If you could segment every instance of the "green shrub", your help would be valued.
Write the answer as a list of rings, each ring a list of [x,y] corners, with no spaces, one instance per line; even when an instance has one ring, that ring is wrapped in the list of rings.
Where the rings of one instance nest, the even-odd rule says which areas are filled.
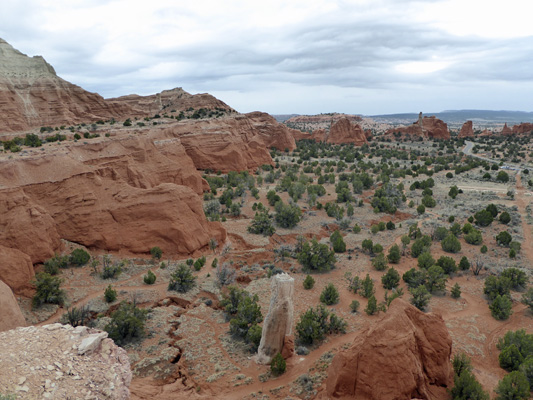
[[[400,280],[400,276],[398,272],[393,268],[389,268],[389,269],[386,274],[383,275],[381,280],[382,284],[385,289],[391,290],[395,288],[399,285]]]
[[[383,271],[386,269],[387,265],[387,261],[383,253],[379,253],[377,256],[372,259],[372,266],[378,271]]]
[[[66,294],[60,287],[63,282],[59,277],[53,276],[45,272],[40,272],[36,274],[32,283],[36,288],[36,292],[32,299],[32,307],[36,308],[44,304],[56,304],[61,305],[65,302]]]
[[[432,241],[430,236],[426,235],[424,235],[414,241],[411,247],[411,253],[412,257],[417,258],[424,252],[429,251],[430,249],[431,243]]]
[[[460,261],[459,264],[459,269],[463,271],[469,270],[470,268],[470,264],[467,257],[465,256],[463,256]]]
[[[421,285],[416,288],[408,289],[413,297],[410,300],[413,305],[419,309],[423,311],[428,304],[431,298],[431,295],[425,285]]]
[[[365,278],[361,282],[361,295],[366,298],[369,298],[374,295],[375,291],[373,282],[368,273]]]
[[[488,392],[484,391],[481,385],[470,370],[465,370],[459,375],[455,374],[454,379],[454,387],[450,390],[451,400],[489,400],[490,398]]]
[[[528,282],[528,277],[525,272],[517,268],[511,267],[512,268],[507,268],[499,275],[510,280],[511,288],[517,290],[521,288],[526,286]]]
[[[163,252],[162,251],[159,247],[155,246],[150,249],[150,253],[153,259],[158,260],[160,260],[162,256]]]
[[[111,321],[105,326],[104,330],[108,332],[109,337],[114,340],[116,344],[121,346],[135,339],[144,336],[144,325],[148,311],[137,308],[135,304],[122,302],[116,311],[111,314]]]
[[[441,267],[437,265],[432,265],[428,270],[426,285],[429,291],[433,293],[436,291],[444,291],[447,279],[447,275],[446,275]]]
[[[149,269],[146,275],[144,275],[143,280],[145,284],[151,285],[155,283],[156,279],[156,275],[150,270]]]
[[[421,285],[425,285],[427,278],[427,270],[418,270],[413,268],[405,272],[402,278],[407,285],[411,289],[417,288]]]
[[[322,304],[330,305],[337,304],[339,300],[339,293],[336,287],[331,283],[329,283],[323,290],[320,296],[320,300]]]
[[[480,231],[476,229],[472,229],[471,231],[467,233],[464,237],[465,241],[469,244],[475,245],[479,245],[481,244],[483,240],[482,235]]]
[[[484,294],[487,295],[488,299],[493,300],[499,295],[510,295],[510,289],[512,285],[511,280],[507,277],[502,276],[498,277],[494,276],[489,276],[485,279],[484,290]]]
[[[264,210],[262,211],[256,212],[254,217],[247,229],[251,233],[256,234],[260,234],[264,236],[272,236],[275,232],[275,228],[272,223],[274,218],[269,214],[268,210]]]
[[[395,264],[398,264],[401,258],[401,254],[399,246],[395,243],[389,250],[389,252],[387,256],[388,262]]]
[[[442,256],[437,260],[436,264],[442,268],[445,274],[450,275],[451,275],[457,271],[457,267],[454,259],[450,257],[446,256]]]
[[[517,346],[514,343],[502,349],[499,355],[499,363],[500,367],[508,371],[517,371],[524,360],[524,356],[521,353]]]
[[[270,365],[271,367],[271,371],[274,376],[279,376],[283,374],[285,372],[286,368],[286,362],[280,353],[278,352],[273,358]]]
[[[113,264],[105,264],[100,275],[102,279],[110,279],[117,278],[120,274],[122,272],[122,268],[120,264],[119,263],[115,263]]]
[[[346,251],[346,245],[344,241],[341,233],[337,230],[330,235],[330,241],[333,247],[334,252],[337,253],[342,253]]]
[[[533,288],[529,288],[526,293],[525,292],[522,296],[521,302],[529,307],[532,312],[533,310]]]
[[[113,289],[111,285],[107,285],[109,286],[105,289],[104,294],[105,301],[108,303],[114,302],[116,300],[117,296],[117,291]]]
[[[367,306],[365,309],[365,313],[368,315],[373,315],[379,311],[377,303],[377,301],[374,295],[373,295],[369,297],[368,301]]]
[[[417,206],[417,213],[420,215],[424,214],[426,209],[424,205],[423,204],[419,204],[421,205]]]
[[[513,371],[505,376],[498,384],[495,390],[497,394],[496,400],[525,400],[530,398],[530,388],[529,383],[527,379],[524,374],[519,371]]]
[[[90,259],[90,254],[86,251],[80,248],[73,250],[70,255],[70,263],[73,264],[77,266],[82,266],[86,264],[87,264]]]
[[[485,210],[481,210],[474,214],[474,217],[476,224],[483,227],[488,226],[493,222],[493,217],[491,213],[489,211]]]
[[[297,205],[285,204],[281,201],[278,201],[275,205],[275,212],[276,210],[275,219],[276,223],[280,226],[284,228],[293,228],[297,225],[300,220],[301,214],[301,210]]]
[[[316,309],[310,308],[304,313],[300,315],[299,321],[296,325],[296,338],[298,343],[304,345],[311,345],[319,341],[323,340],[326,335],[330,333],[345,333],[347,324],[333,313],[330,314],[324,306],[320,305],[315,308]]]
[[[313,288],[315,283],[315,281],[313,277],[309,275],[307,275],[303,282],[303,285],[304,289],[309,290]]]
[[[358,311],[360,304],[358,300],[353,300],[350,304],[350,308],[351,312],[356,313]]]
[[[486,245],[484,245],[480,248],[480,252],[483,254],[487,253],[488,249]]]
[[[471,359],[464,353],[457,353],[459,354],[455,354],[452,361],[452,365],[454,370],[455,375],[459,376],[460,375],[465,371],[472,371],[472,366]]]
[[[461,295],[461,289],[459,284],[457,283],[456,282],[451,291],[451,294],[452,298],[456,299],[460,297]]]
[[[68,268],[69,256],[65,255],[60,255],[56,253],[53,257],[45,261],[44,266],[45,272],[51,275],[56,275],[59,271],[59,269]]]
[[[533,388],[533,355],[529,355],[524,361],[520,367],[520,372],[522,372],[526,377],[529,383],[531,389],[532,386]]]
[[[74,327],[81,326],[85,325],[89,320],[90,316],[90,311],[88,306],[82,306],[79,308],[74,307],[70,309],[67,309],[66,313],[62,315],[61,319],[61,323],[65,324],[69,324]]]
[[[512,303],[508,295],[498,295],[493,301],[489,308],[491,310],[491,314],[495,319],[500,320],[504,320],[509,318],[512,313],[511,309],[512,307]]]
[[[430,268],[431,266],[435,265],[435,261],[430,252],[427,251],[423,253],[418,257],[418,261],[417,263],[419,268],[426,269],[426,270]]]
[[[447,235],[449,231],[448,230],[447,228],[443,227],[437,227],[434,232],[433,236],[434,240],[441,242]]]
[[[451,234],[450,234],[441,242],[441,246],[442,248],[445,252],[454,253],[458,253],[461,249],[461,245],[459,241],[455,235]]]
[[[313,272],[327,272],[334,268],[336,260],[334,251],[330,251],[328,245],[318,243],[316,239],[312,239],[311,243],[305,242],[302,247],[302,251],[297,256],[298,260],[303,267],[304,271]]]
[[[196,277],[192,273],[191,268],[184,264],[180,264],[175,271],[171,274],[168,286],[168,290],[175,290],[184,293],[196,286]]]
[[[508,224],[511,220],[510,214],[506,211],[505,211],[500,214],[499,221],[503,224]]]

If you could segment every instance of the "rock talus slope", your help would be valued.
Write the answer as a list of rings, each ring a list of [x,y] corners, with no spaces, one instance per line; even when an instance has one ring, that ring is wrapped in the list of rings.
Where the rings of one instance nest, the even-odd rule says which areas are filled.
[[[373,326],[361,332],[350,348],[336,355],[328,371],[327,386],[328,397],[333,399],[384,400],[408,400],[413,398],[430,400],[439,399],[449,399],[445,388],[450,388],[453,383],[453,371],[450,360],[452,345],[452,341],[441,315],[425,314],[403,300],[396,299],[382,319]]]
[[[70,325],[53,324],[40,327],[31,327],[19,328],[0,333],[0,393],[12,393],[21,399],[94,399],[125,400],[130,398],[129,387],[132,377],[128,355],[125,350],[115,345],[113,341],[107,337],[107,333],[81,326],[73,329]]]

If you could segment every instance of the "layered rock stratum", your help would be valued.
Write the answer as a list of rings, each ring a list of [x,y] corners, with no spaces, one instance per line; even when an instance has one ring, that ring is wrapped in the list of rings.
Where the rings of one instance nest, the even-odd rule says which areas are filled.
[[[450,361],[452,342],[444,321],[440,315],[430,313],[425,314],[403,300],[397,298],[380,321],[360,333],[354,341],[351,347],[335,356],[328,371],[327,388],[328,398],[341,399],[375,400],[448,399],[447,389],[453,385],[453,370]]]
[[[0,394],[15,394],[19,399],[102,399],[125,400],[130,398],[129,386],[132,378],[128,356],[125,350],[115,345],[113,341],[107,337],[107,333],[81,326],[74,328],[69,325],[53,324],[40,327],[29,327],[19,328],[0,333]]]

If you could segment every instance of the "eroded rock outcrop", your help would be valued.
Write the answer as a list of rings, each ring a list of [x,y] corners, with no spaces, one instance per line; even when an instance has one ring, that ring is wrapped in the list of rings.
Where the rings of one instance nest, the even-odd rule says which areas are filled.
[[[450,139],[450,134],[446,123],[434,116],[426,117],[422,117],[422,113],[420,113],[418,121],[409,126],[392,128],[386,131],[384,135],[391,135],[392,137],[405,136],[418,137],[434,139],[442,139],[446,140]]]
[[[0,132],[6,132],[23,131],[34,127],[67,125],[104,119],[117,118],[124,116],[133,116],[134,112],[126,105],[104,100],[99,94],[89,92],[58,77],[53,67],[44,60],[42,56],[29,57],[15,49],[5,41],[0,38],[0,111]]]
[[[31,327],[19,328],[0,333],[0,393],[14,393],[18,398],[35,399],[101,399],[126,400],[130,397],[129,387],[132,377],[128,355],[125,350],[115,345],[113,341],[107,337],[107,333],[81,326],[73,329],[70,325],[53,324],[40,327]]]
[[[506,136],[508,136],[512,135],[513,132],[512,132],[511,128],[508,127],[506,123],[505,122],[503,129],[502,127],[501,135]]]
[[[341,118],[331,126],[326,142],[334,144],[345,144],[350,143],[355,145],[360,146],[368,142],[365,133],[361,127],[357,124],[352,123],[349,119],[345,118]]]
[[[12,329],[26,325],[26,321],[22,314],[17,302],[9,286],[0,280],[0,332]]]
[[[291,335],[292,331],[294,307],[293,303],[294,283],[294,279],[286,273],[273,275],[271,282],[271,298],[269,310],[262,328],[262,335],[256,359],[259,364],[268,364],[277,353],[281,353],[286,358],[292,355],[291,342],[293,347],[294,345]]]
[[[342,399],[374,400],[447,399],[446,388],[450,388],[453,383],[453,371],[450,360],[452,345],[452,341],[441,315],[422,312],[403,300],[396,298],[387,312],[374,326],[366,329],[359,334],[350,348],[336,355],[328,371],[327,392],[329,398]]]
[[[520,123],[522,124],[515,125],[513,126],[512,131],[513,134],[533,134],[533,123]]]
[[[466,121],[462,126],[460,132],[458,136],[460,138],[468,137],[472,137],[474,136],[473,129],[473,122],[469,120],[470,121]]]
[[[28,254],[14,248],[10,248],[0,245],[0,279],[16,294],[28,296],[32,296],[34,291],[30,283],[34,276],[34,271],[32,262]]]

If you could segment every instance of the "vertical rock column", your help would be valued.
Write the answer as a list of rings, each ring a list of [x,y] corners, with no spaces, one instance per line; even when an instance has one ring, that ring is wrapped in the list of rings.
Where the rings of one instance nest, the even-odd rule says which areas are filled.
[[[286,273],[273,275],[271,282],[271,298],[269,310],[262,329],[262,335],[256,359],[257,363],[262,364],[266,364],[270,363],[273,357],[279,352],[286,358],[290,356],[292,352],[292,348],[288,348],[293,341],[291,337],[292,331],[294,307],[293,303],[294,283],[294,279]]]

